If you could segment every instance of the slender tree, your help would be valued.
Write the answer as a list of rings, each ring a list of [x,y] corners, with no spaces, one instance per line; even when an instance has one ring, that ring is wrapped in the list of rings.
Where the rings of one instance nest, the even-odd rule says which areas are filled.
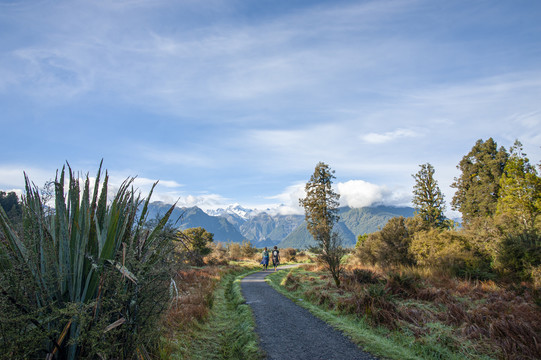
[[[316,166],[313,174],[305,187],[306,197],[298,201],[305,211],[305,219],[307,223],[307,229],[316,241],[316,246],[312,250],[316,252],[320,260],[325,263],[333,278],[337,286],[340,286],[341,259],[345,252],[342,246],[340,237],[333,229],[338,220],[339,194],[332,189],[332,180],[335,178],[334,173],[326,163],[319,162]]]
[[[451,203],[453,209],[461,212],[463,221],[467,223],[478,217],[483,217],[495,215],[499,195],[500,183],[500,179],[508,157],[506,150],[502,146],[499,150],[495,141],[491,137],[485,142],[478,140],[469,153],[464,156],[457,167],[461,172],[460,178],[456,178],[452,186],[457,189]]]
[[[417,213],[425,224],[431,228],[443,228],[449,226],[444,215],[445,207],[444,197],[434,177],[435,169],[430,163],[427,163],[420,166],[420,170],[416,174],[412,175],[416,182],[414,186],[412,203],[413,203],[416,209]]]

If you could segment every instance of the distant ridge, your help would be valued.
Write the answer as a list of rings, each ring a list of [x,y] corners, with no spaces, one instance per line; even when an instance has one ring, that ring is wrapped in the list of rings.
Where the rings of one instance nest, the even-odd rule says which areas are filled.
[[[340,220],[336,229],[343,241],[344,246],[349,247],[355,246],[358,235],[371,233],[379,230],[392,218],[397,216],[412,217],[415,211],[413,208],[407,207],[375,206],[376,207],[354,208],[344,207],[339,209]],[[306,222],[303,221],[296,229],[279,243],[278,247],[291,247],[300,249],[304,249],[315,245],[315,241],[306,228]]]
[[[240,230],[243,236],[253,243],[256,247],[273,246],[278,244],[303,222],[304,216],[300,215],[271,215],[264,212],[252,217],[240,226]]]
[[[175,208],[171,217],[171,221],[176,227],[183,229],[194,227],[202,227],[214,234],[215,242],[236,242],[249,241],[256,247],[268,247],[276,245],[282,248],[287,247],[302,249],[315,245],[314,240],[306,228],[303,215],[280,215],[246,209],[236,205],[210,213],[217,214],[212,216],[197,207],[191,207]],[[350,247],[355,245],[358,235],[370,233],[377,231],[385,225],[389,219],[398,216],[410,217],[414,215],[414,209],[409,207],[375,206],[374,207],[356,208],[343,207],[339,209],[340,220],[336,228],[342,239],[345,246]],[[164,214],[172,206],[161,202],[154,202],[149,205],[149,220]]]
[[[197,227],[201,227],[214,234],[214,240],[217,242],[237,242],[239,243],[246,240],[242,235],[237,227],[229,222],[227,219],[217,216],[210,216],[197,207],[186,207],[180,208],[176,207],[172,214],[170,223],[179,228],[184,229]],[[163,215],[172,206],[159,202],[154,202],[149,205],[149,220],[159,215]]]

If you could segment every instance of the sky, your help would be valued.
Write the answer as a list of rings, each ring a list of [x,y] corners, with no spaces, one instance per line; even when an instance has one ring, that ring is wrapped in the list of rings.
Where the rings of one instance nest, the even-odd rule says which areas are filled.
[[[130,176],[137,176],[136,185],[145,197],[153,181],[160,180],[152,199],[188,206],[215,208],[234,203],[253,208],[276,207],[299,212],[298,200],[318,161],[326,162],[335,172],[335,189],[341,194],[342,204],[357,207],[379,204],[409,205],[414,183],[412,176],[424,162],[434,165],[435,177],[449,205],[455,190],[449,186],[459,174],[457,164],[478,140],[492,138],[507,149],[519,138],[532,163],[538,164],[541,158],[541,1],[492,1],[379,0],[369,1],[235,0],[175,1],[153,0],[0,0],[0,189],[22,191],[25,171],[37,187],[54,178],[57,170],[68,162],[73,169],[94,177],[101,159],[114,187]]]

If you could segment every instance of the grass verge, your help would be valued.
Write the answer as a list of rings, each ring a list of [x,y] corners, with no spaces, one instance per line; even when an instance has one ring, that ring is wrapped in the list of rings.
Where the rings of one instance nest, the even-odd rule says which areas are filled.
[[[244,359],[248,360],[261,358],[257,337],[255,333],[255,323],[248,305],[243,304],[244,300],[241,294],[240,285],[240,279],[245,276],[256,271],[252,268],[237,269],[232,272],[223,274],[213,294],[212,306],[207,316],[203,319],[191,322],[190,326],[184,328],[168,340],[162,351],[161,359]]]
[[[436,322],[428,325],[430,332],[421,338],[407,329],[397,329],[391,330],[382,326],[373,326],[365,316],[360,317],[352,314],[347,314],[328,305],[333,301],[325,296],[321,296],[326,285],[322,285],[317,296],[310,296],[314,291],[314,286],[321,278],[321,273],[308,271],[298,267],[287,272],[278,272],[267,277],[267,281],[272,287],[335,328],[342,332],[366,351],[378,357],[392,359],[454,359],[458,360],[469,359],[491,359],[490,357],[477,353],[469,343],[457,343],[453,335],[452,329],[444,324]],[[295,282],[291,284],[291,278],[298,278]],[[340,293],[332,295],[340,298]]]

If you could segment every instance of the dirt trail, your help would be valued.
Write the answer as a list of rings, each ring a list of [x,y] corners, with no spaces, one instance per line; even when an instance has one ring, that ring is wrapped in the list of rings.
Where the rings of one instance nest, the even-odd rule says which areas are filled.
[[[256,331],[260,339],[261,348],[265,351],[268,360],[303,360],[358,359],[367,360],[376,358],[360,349],[342,334],[311,314],[310,312],[296,304],[270,287],[264,280],[267,275],[272,274],[272,270],[252,274],[242,279],[241,284],[242,294],[252,309],[256,320]]]

